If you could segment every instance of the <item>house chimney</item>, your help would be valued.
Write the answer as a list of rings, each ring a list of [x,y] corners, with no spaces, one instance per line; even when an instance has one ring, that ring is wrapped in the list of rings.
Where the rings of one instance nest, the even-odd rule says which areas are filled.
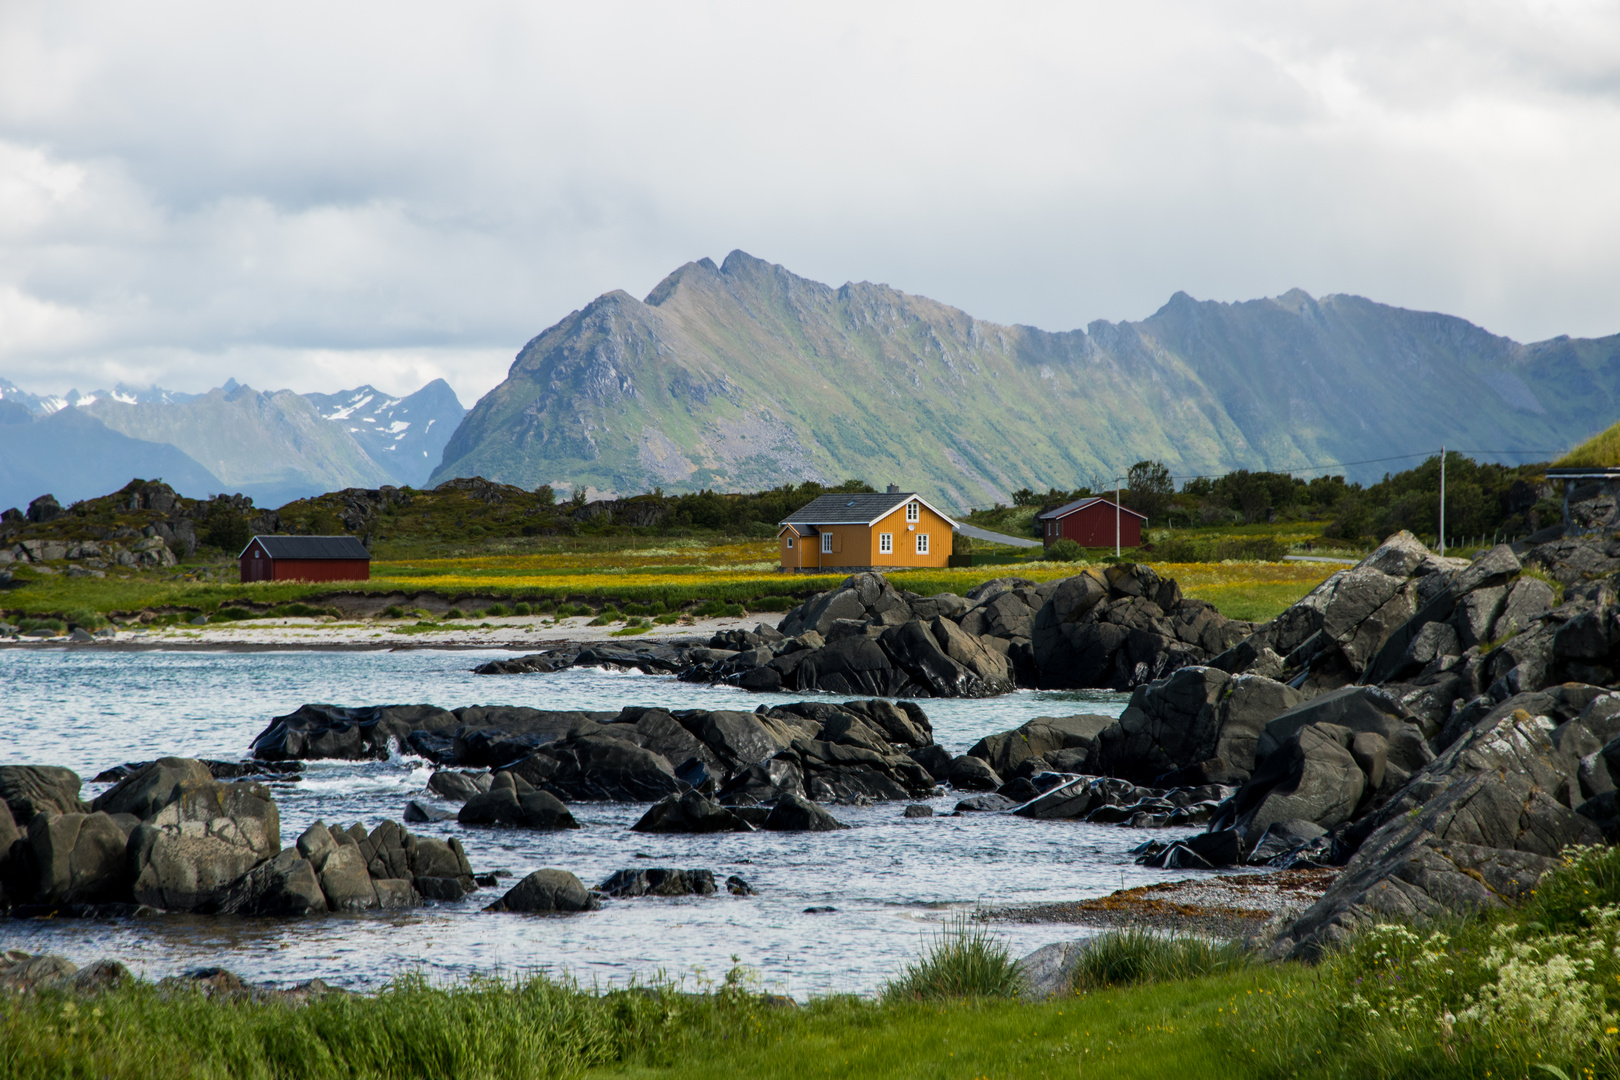
[[[897,485],[890,483],[887,488],[887,493],[894,494],[899,493],[899,489]]]

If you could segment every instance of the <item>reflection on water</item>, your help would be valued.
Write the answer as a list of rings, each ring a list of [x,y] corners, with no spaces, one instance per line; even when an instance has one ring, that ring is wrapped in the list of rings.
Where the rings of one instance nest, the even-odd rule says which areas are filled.
[[[634,865],[703,868],[748,879],[760,895],[610,901],[598,912],[557,919],[481,912],[498,893],[485,889],[467,900],[394,914],[338,916],[293,922],[180,917],[94,922],[0,921],[0,947],[64,953],[79,962],[112,955],[151,977],[216,962],[252,980],[288,983],[316,976],[355,988],[377,985],[402,969],[419,968],[435,978],[479,971],[546,969],[604,985],[663,971],[672,977],[719,976],[737,957],[795,995],[832,991],[871,991],[916,952],[921,934],[953,907],[1075,899],[1184,874],[1136,867],[1125,853],[1147,834],[1131,829],[981,815],[903,820],[900,804],[833,808],[852,829],[840,833],[647,836],[628,832],[645,805],[575,804],[583,829],[562,833],[464,829],[455,824],[411,826],[421,834],[461,837],[477,870],[521,876],[542,866],[563,867],[592,886],[616,870]],[[502,653],[490,651],[120,652],[94,650],[0,649],[0,738],[5,763],[65,764],[88,777],[113,764],[165,755],[238,758],[268,719],[307,702],[475,704],[613,710],[632,704],[677,708],[753,707],[803,695],[760,695],[648,676],[577,669],[549,676],[479,677],[468,669]],[[311,763],[303,782],[276,786],[286,844],[317,818],[344,824],[398,819],[405,800],[422,795],[429,771],[419,759]],[[924,700],[937,740],[958,754],[982,736],[1042,715],[1122,711],[1124,694],[1022,692],[985,701]],[[1053,927],[1009,927],[1015,951],[1073,934]],[[949,812],[955,798],[932,799],[936,813]],[[805,914],[809,906],[835,906],[835,913]]]

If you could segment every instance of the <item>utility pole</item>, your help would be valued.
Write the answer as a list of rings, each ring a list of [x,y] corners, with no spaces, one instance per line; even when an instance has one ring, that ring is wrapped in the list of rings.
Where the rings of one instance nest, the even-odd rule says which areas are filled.
[[[1445,466],[1446,454],[1445,447],[1442,445],[1440,455],[1439,521],[1439,554],[1444,557],[1445,547]]]
[[[1116,477],[1116,559],[1121,556],[1121,518],[1120,501],[1122,488],[1121,487],[1123,477]]]

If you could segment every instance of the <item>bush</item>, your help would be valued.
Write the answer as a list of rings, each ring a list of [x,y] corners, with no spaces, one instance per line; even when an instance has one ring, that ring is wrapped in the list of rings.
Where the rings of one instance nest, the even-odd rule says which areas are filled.
[[[1273,536],[1229,537],[1208,540],[1196,540],[1188,538],[1173,538],[1155,546],[1152,551],[1154,562],[1173,563],[1219,562],[1227,560],[1246,561],[1281,562],[1288,553],[1287,545]]]
[[[465,614],[458,608],[452,607],[445,614],[444,618],[450,620],[465,619]]]
[[[917,960],[904,968],[901,977],[885,986],[883,995],[892,1000],[941,1000],[951,998],[1012,998],[1023,992],[1023,978],[1005,943],[991,933],[984,924],[960,914],[946,924],[925,948]]]
[[[741,605],[733,603],[727,603],[717,600],[710,600],[703,603],[691,612],[694,617],[705,618],[715,618],[719,617],[734,618],[739,618],[747,614]]]
[[[226,622],[241,621],[255,618],[259,616],[252,609],[236,605],[228,605],[221,607],[209,616],[210,622]]]
[[[484,610],[483,614],[487,617],[503,617],[508,614],[508,610],[504,605],[497,603],[491,605]]]
[[[529,616],[534,613],[531,607],[528,603],[521,602],[514,604],[512,611],[515,616]]]
[[[402,608],[397,605],[391,605],[385,608],[381,614],[385,617],[390,618],[397,619],[406,617],[406,613]]]
[[[1131,929],[1104,933],[1091,940],[1082,951],[1075,969],[1072,986],[1077,992],[1110,987],[1196,978],[1240,969],[1251,964],[1251,954],[1235,943],[1211,941],[1200,937],[1182,935],[1162,936],[1143,930]]]
[[[25,634],[40,630],[46,630],[58,633],[65,633],[67,628],[63,621],[55,618],[23,618],[17,623],[19,633]]]
[[[69,627],[77,626],[87,630],[94,630],[106,625],[107,621],[105,617],[92,609],[81,608],[69,611],[64,618]]]
[[[797,598],[789,596],[768,596],[754,599],[748,602],[749,609],[758,612],[786,612],[800,605],[803,601]]]
[[[591,610],[587,606],[562,603],[555,608],[555,616],[559,619],[591,614]]]
[[[616,622],[623,621],[623,616],[614,605],[606,605],[598,615],[586,625],[593,626],[604,626]]]
[[[1051,561],[1064,562],[1072,562],[1084,560],[1086,556],[1085,549],[1077,542],[1069,538],[1061,538],[1047,548],[1044,554],[1044,558]]]

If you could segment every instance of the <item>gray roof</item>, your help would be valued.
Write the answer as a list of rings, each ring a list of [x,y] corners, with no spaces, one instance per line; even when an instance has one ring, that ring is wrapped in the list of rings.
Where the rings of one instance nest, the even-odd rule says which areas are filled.
[[[371,560],[371,555],[359,539],[349,535],[333,536],[307,536],[261,535],[254,537],[248,547],[257,542],[272,559],[358,559]]]
[[[781,524],[865,524],[884,515],[917,495],[913,492],[898,493],[857,493],[824,495],[784,518]]]
[[[1055,519],[1067,516],[1094,503],[1103,503],[1111,509],[1115,506],[1114,501],[1099,497],[1087,497],[1064,505],[1038,515],[1037,520]],[[1122,505],[1118,508],[1122,513],[1132,515],[1147,521],[1146,516]]]

